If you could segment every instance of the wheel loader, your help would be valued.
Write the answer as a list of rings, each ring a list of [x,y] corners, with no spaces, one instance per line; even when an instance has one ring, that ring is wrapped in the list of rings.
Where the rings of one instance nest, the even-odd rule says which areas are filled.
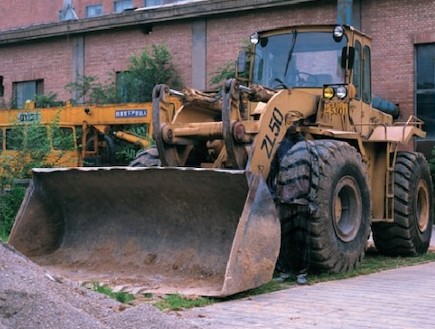
[[[110,168],[33,169],[33,179],[16,219],[9,241],[11,245],[51,272],[84,283],[95,282],[111,285],[114,289],[135,292],[178,293],[222,297],[260,286],[272,279],[278,255],[291,252],[281,247],[281,206],[301,206],[307,209],[305,236],[309,255],[309,269],[313,271],[343,272],[355,268],[363,258],[370,231],[379,252],[389,255],[418,255],[427,252],[433,222],[431,177],[426,159],[419,153],[411,151],[414,136],[424,138],[423,122],[414,116],[401,120],[395,105],[377,109],[373,107],[371,83],[371,38],[349,26],[338,25],[290,26],[251,35],[251,46],[238,57],[237,78],[227,80],[221,91],[207,92],[186,88],[182,91],[171,90],[167,85],[157,85],[153,92],[153,137],[157,146],[139,153],[134,166]],[[296,122],[296,131],[304,138],[288,148],[277,165],[277,152],[288,138],[288,130]],[[183,104],[176,110],[171,106],[170,97],[178,97]]]

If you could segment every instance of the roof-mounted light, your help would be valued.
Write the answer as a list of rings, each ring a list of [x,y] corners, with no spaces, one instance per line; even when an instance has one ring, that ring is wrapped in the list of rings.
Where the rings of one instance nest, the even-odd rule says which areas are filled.
[[[250,42],[255,45],[258,44],[259,40],[259,34],[256,32],[254,33],[250,36]]]
[[[336,25],[334,28],[333,33],[333,38],[336,42],[340,42],[343,37],[344,33],[344,27],[340,25]]]

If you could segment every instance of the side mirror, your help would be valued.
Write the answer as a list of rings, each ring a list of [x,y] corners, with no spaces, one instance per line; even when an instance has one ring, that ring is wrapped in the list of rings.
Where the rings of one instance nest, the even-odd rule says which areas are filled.
[[[246,68],[246,51],[240,51],[238,56],[237,65],[237,69],[238,73],[242,73],[245,72]]]

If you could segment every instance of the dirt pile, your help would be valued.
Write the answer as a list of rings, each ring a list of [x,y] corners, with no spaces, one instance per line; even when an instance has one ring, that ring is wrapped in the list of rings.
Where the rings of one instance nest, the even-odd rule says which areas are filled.
[[[198,328],[187,323],[173,315],[164,314],[154,307],[146,304],[130,307],[120,303],[106,296],[81,287],[67,279],[54,277],[6,244],[0,243],[0,329],[23,329],[27,328],[38,329],[113,329],[117,328],[130,329],[154,328],[163,329],[168,328],[189,329]]]

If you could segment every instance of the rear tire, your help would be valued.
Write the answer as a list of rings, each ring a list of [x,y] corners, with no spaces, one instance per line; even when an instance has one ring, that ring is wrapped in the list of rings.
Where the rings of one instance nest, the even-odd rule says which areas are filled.
[[[355,148],[344,142],[331,140],[319,140],[312,143],[315,148],[318,157],[319,175],[318,185],[311,206],[311,216],[305,217],[308,222],[304,226],[299,223],[295,234],[300,235],[300,230],[305,230],[304,234],[307,236],[305,248],[308,248],[308,265],[310,271],[344,272],[353,269],[362,260],[370,230],[370,224],[371,202],[365,168],[360,155]],[[286,155],[283,159],[280,167],[290,171],[295,169],[290,163],[295,163],[295,156],[291,157]],[[301,239],[297,236],[288,236],[289,241]],[[299,257],[292,257],[295,264],[300,261]],[[282,250],[283,253],[291,254],[290,251]],[[291,173],[286,173],[287,177],[292,177]],[[304,157],[299,153],[298,158]],[[308,147],[305,152],[310,152]],[[291,149],[288,154],[292,153]]]
[[[155,147],[150,147],[150,148],[143,150],[139,151],[136,156],[134,160],[128,165],[131,167],[147,167],[160,166],[161,164],[157,148]]]
[[[372,227],[373,233],[373,240],[378,251],[383,254],[393,256],[416,256],[427,252],[430,242],[432,232],[433,218],[433,189],[429,167],[427,161],[421,153],[407,152],[399,152],[396,159],[394,177],[394,223],[373,223]]]

